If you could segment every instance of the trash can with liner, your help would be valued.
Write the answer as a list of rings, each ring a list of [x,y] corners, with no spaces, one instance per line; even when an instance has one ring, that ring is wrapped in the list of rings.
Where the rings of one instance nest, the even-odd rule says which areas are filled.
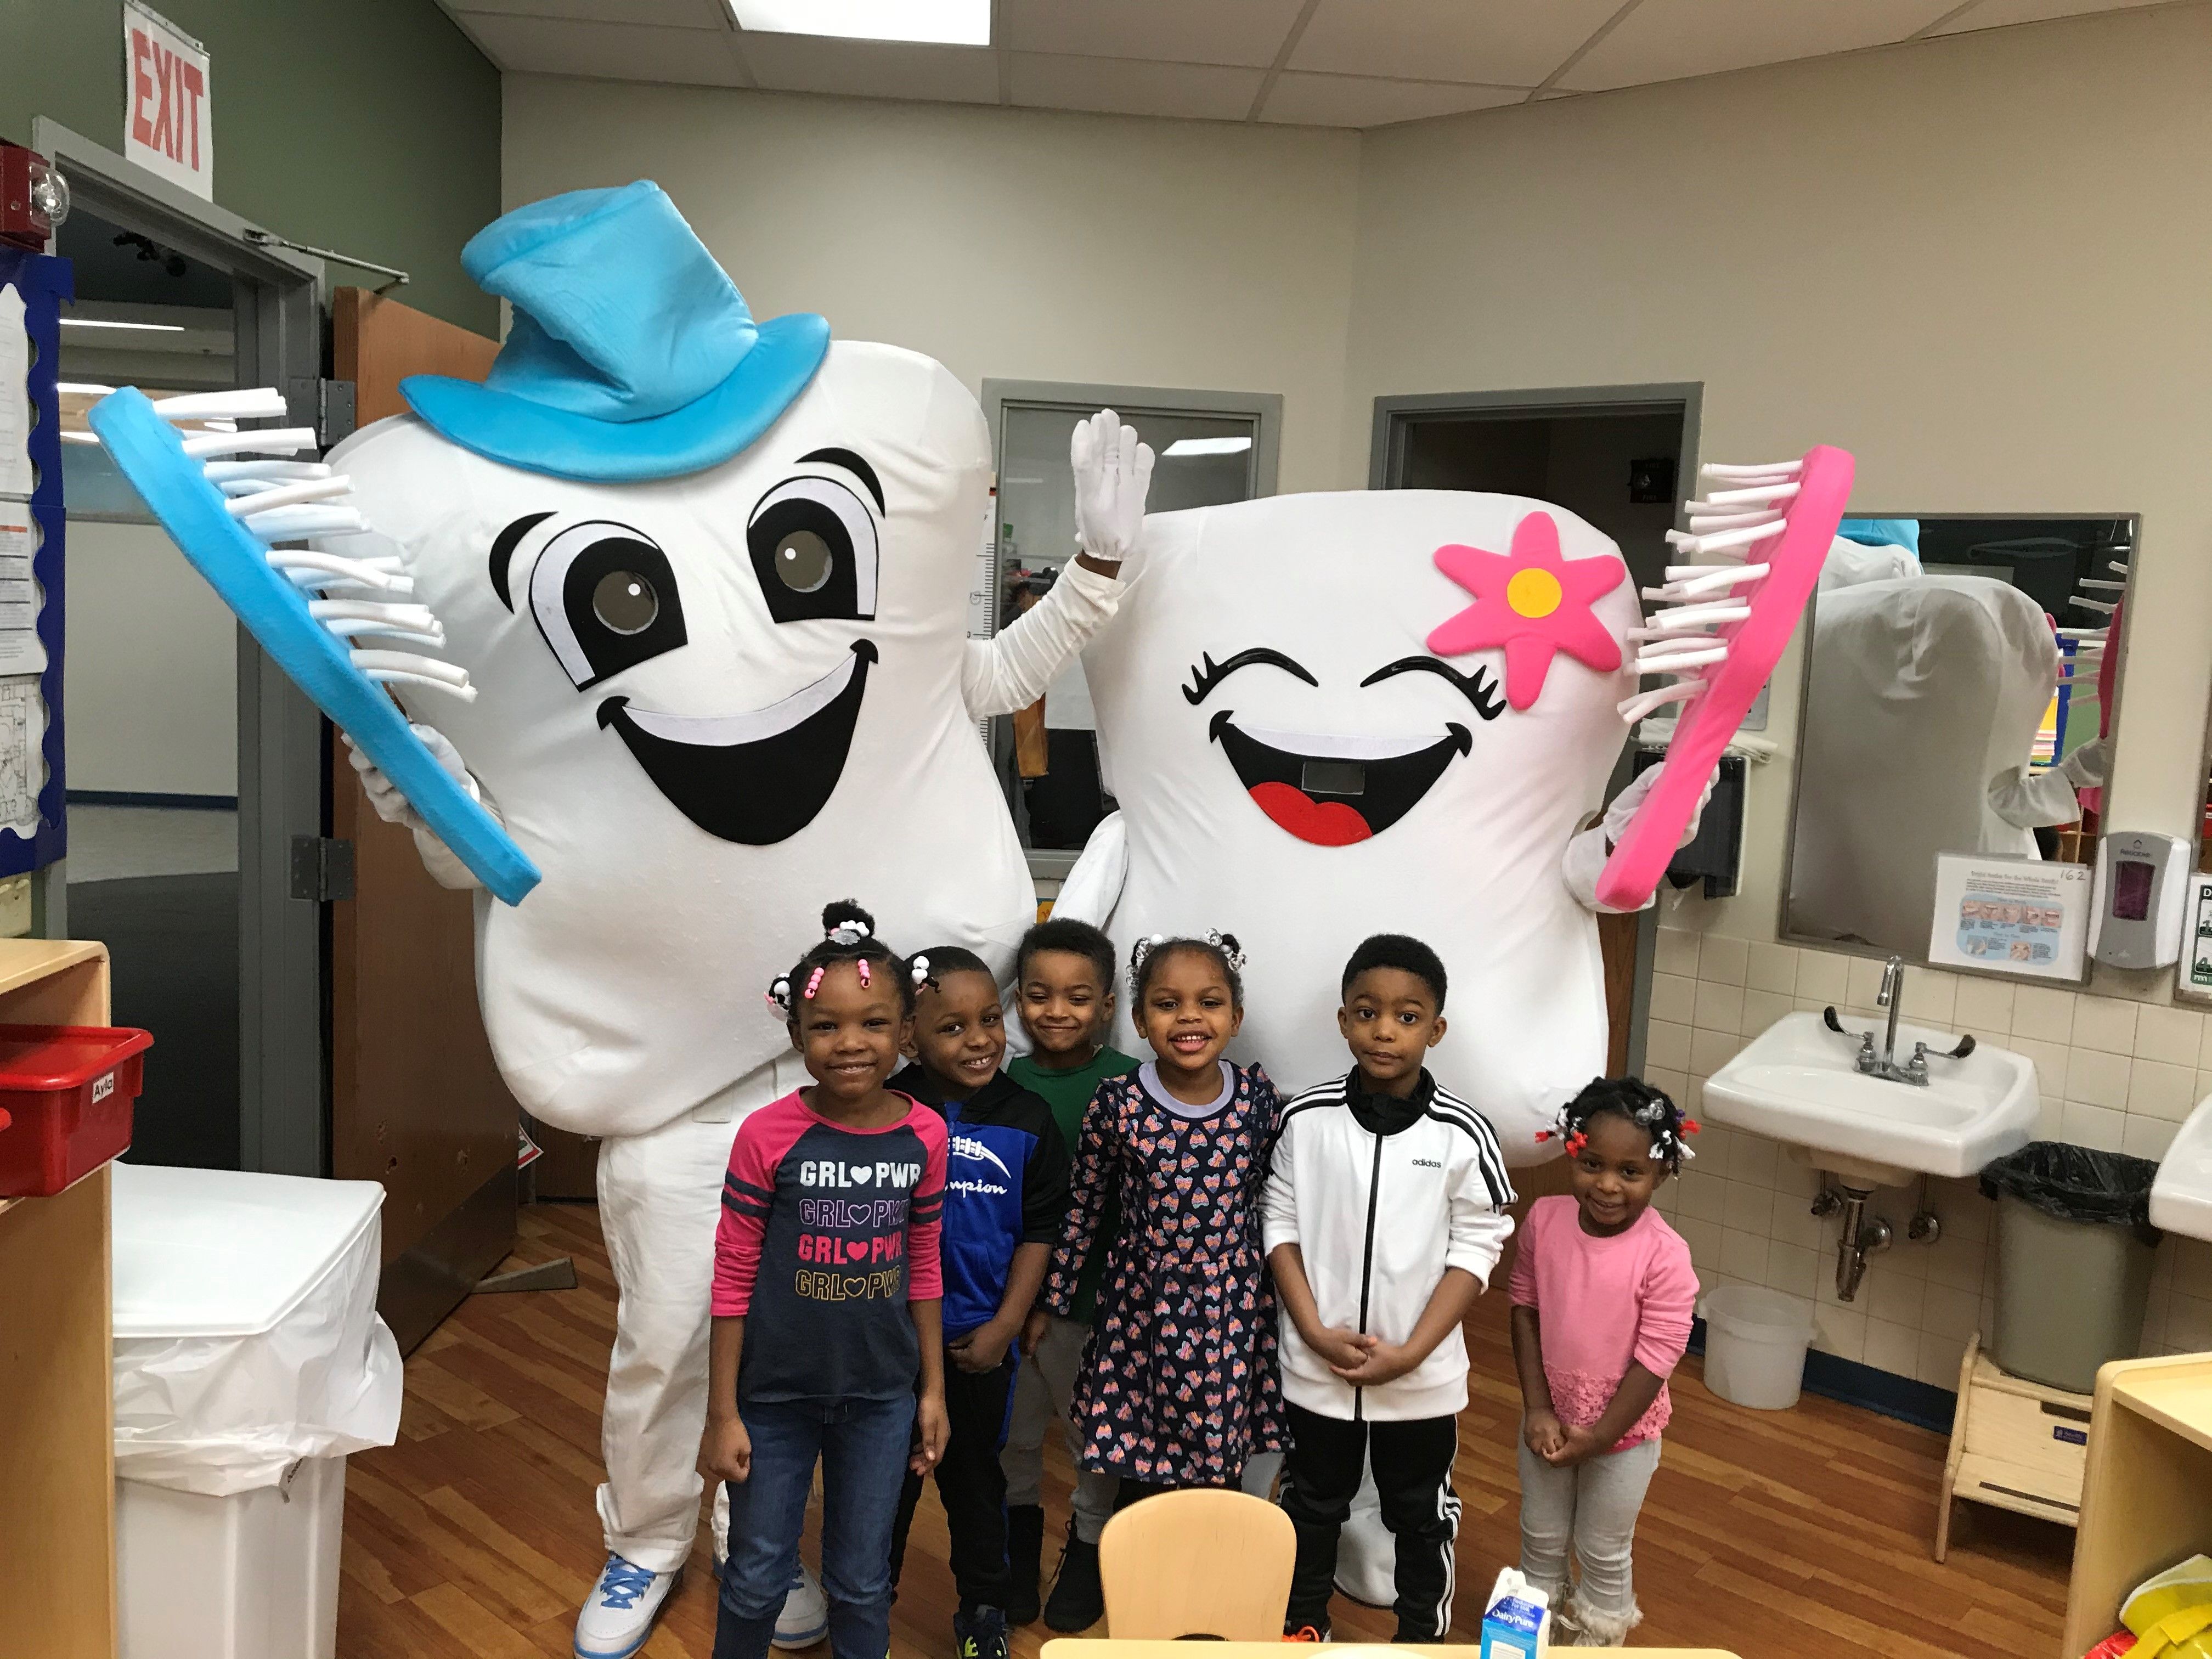
[[[395,1439],[401,1410],[402,1367],[394,1337],[376,1314],[383,1189],[377,1183],[117,1164],[112,1183],[116,1505],[120,1659],[332,1659],[347,1455]]]

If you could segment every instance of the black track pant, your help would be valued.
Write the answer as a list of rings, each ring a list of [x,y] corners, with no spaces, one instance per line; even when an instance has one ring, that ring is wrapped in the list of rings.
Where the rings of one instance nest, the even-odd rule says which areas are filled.
[[[1291,1403],[1286,1407],[1293,1440],[1283,1469],[1280,1503],[1294,1523],[1298,1547],[1285,1626],[1327,1627],[1340,1535],[1370,1457],[1380,1498],[1382,1520],[1395,1538],[1396,1640],[1431,1643],[1449,1631],[1455,1573],[1455,1546],[1461,1506],[1449,1482],[1457,1448],[1457,1423],[1454,1416],[1406,1421],[1365,1422],[1322,1417]]]
[[[1005,1607],[1009,1586],[1006,1548],[1006,1482],[1000,1455],[1006,1437],[1017,1356],[1011,1355],[991,1372],[976,1374],[962,1370],[948,1358],[945,1366],[949,1440],[933,1476],[947,1516],[950,1561],[963,1612],[981,1607]],[[892,1583],[897,1584],[910,1523],[922,1490],[923,1478],[908,1471],[901,1497],[891,1547]]]

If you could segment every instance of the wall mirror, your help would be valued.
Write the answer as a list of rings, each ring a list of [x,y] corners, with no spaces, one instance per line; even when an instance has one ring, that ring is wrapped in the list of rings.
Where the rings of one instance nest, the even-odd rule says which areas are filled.
[[[1972,852],[2093,864],[2122,668],[2124,609],[2138,521],[2130,514],[2023,517],[1949,515],[1846,520],[1811,607],[1781,933],[1791,940],[1925,960],[1938,852]]]

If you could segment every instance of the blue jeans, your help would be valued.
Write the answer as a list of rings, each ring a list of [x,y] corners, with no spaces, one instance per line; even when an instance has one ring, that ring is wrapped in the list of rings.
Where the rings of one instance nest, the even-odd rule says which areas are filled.
[[[906,1471],[916,1402],[911,1394],[890,1401],[863,1400],[740,1403],[740,1415],[753,1445],[750,1480],[729,1484],[729,1549],[722,1576],[714,1659],[766,1659],[777,1616],[796,1574],[799,1543],[817,1460],[823,1470],[822,1579],[829,1609],[829,1638],[834,1659],[883,1659],[889,1648],[891,1537]]]

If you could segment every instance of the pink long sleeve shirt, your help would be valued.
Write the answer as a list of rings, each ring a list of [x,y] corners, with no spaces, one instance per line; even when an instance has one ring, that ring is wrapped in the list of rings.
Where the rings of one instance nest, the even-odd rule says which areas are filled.
[[[1646,1209],[1626,1231],[1608,1237],[1592,1237],[1581,1228],[1577,1200],[1568,1195],[1536,1199],[1522,1229],[1520,1250],[1508,1285],[1510,1302],[1538,1310],[1544,1368],[1556,1416],[1570,1426],[1589,1426],[1601,1419],[1633,1363],[1663,1379],[1657,1397],[1613,1449],[1620,1449],[1660,1435],[1671,1416],[1671,1398],[1664,1381],[1681,1359],[1690,1334],[1698,1285],[1686,1243],[1655,1209]]]
[[[939,1238],[948,1146],[945,1119],[916,1101],[898,1121],[876,1129],[854,1128],[817,1115],[795,1091],[754,1112],[738,1128],[726,1178],[716,1243],[712,1305],[714,1316],[748,1319],[738,1392],[741,1400],[896,1399],[913,1392],[919,1368],[919,1345],[907,1304],[942,1297]]]

